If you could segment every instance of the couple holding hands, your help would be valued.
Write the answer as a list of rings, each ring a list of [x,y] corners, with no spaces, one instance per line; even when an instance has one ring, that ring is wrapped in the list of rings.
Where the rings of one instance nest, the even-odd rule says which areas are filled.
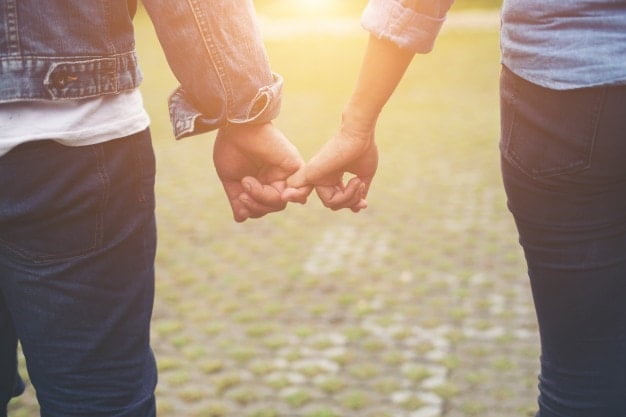
[[[378,154],[374,137],[377,118],[384,104],[392,93],[413,56],[411,52],[402,50],[390,42],[371,37],[362,70],[354,93],[344,110],[339,130],[308,163],[304,164],[298,152],[279,130],[270,123],[254,125],[231,125],[221,129],[216,139],[214,163],[232,207],[235,220],[242,221],[284,209],[287,202],[304,203],[314,186],[322,203],[331,210],[349,209],[356,213],[367,207],[366,196],[377,168]],[[356,176],[344,184],[343,177],[347,171]]]
[[[371,1],[364,14],[363,25],[372,32],[355,89],[344,109],[338,131],[308,163],[304,164],[298,152],[279,130],[270,123],[231,123],[220,128],[214,147],[214,163],[231,205],[235,220],[239,222],[284,209],[287,202],[304,203],[314,187],[322,203],[331,210],[349,209],[356,213],[367,207],[366,197],[377,167],[378,155],[375,140],[375,129],[378,116],[400,81],[415,53],[430,51],[451,2],[432,1],[417,2],[411,7],[395,1]],[[343,180],[346,171],[356,175],[345,184]],[[418,26],[420,18],[429,24],[424,28]],[[264,98],[261,107],[266,107],[268,98]]]
[[[153,303],[156,238],[154,198],[155,165],[146,115],[138,88],[141,78],[134,49],[133,21],[137,0],[0,0],[0,329],[0,417],[7,415],[7,403],[25,389],[17,367],[17,345],[20,340],[43,417],[148,417],[155,415],[156,364],[150,346],[150,323]],[[504,186],[525,253],[541,335],[542,350],[538,417],[622,417],[626,416],[626,186],[626,2],[622,0],[505,0],[502,13],[501,160]],[[323,203],[331,209],[363,210],[378,158],[374,135],[377,118],[416,53],[429,52],[454,0],[369,0],[361,22],[371,35],[356,88],[345,106],[338,131],[306,165],[296,149],[271,122],[279,113],[282,79],[271,71],[255,19],[252,0],[143,0],[171,67],[181,85],[170,98],[170,113],[176,138],[218,129],[213,158],[237,222],[283,209],[288,202],[304,203],[314,187]],[[346,171],[356,175],[345,185],[342,180]]]

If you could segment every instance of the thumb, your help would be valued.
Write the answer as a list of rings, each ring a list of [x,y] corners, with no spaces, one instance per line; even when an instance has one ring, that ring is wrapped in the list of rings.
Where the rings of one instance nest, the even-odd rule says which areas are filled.
[[[228,181],[221,181],[233,213],[234,220],[239,223],[243,222],[250,217],[250,212],[242,203],[239,198],[244,192],[243,187],[236,181]]]
[[[372,142],[353,138],[342,134],[336,134],[330,141],[326,142],[316,155],[307,163],[301,175],[298,179],[302,182],[302,177],[308,184],[321,185],[333,185],[337,182],[335,176],[339,176],[347,170],[347,166],[362,156],[367,150]]]
[[[286,180],[286,187],[281,196],[282,200],[286,202],[291,202],[305,204],[308,196],[313,191],[313,186],[307,182],[306,175],[306,166],[303,166]]]
[[[288,188],[300,188],[309,185],[307,181],[306,174],[307,165],[302,165],[299,169],[286,180],[286,184]]]

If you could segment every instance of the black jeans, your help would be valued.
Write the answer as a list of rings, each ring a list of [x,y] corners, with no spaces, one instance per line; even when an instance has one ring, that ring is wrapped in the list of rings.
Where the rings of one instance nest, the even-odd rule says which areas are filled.
[[[154,159],[148,130],[135,135],[92,146],[66,147],[52,141],[40,141],[19,146],[0,158],[0,416],[6,415],[6,405],[11,396],[19,394],[21,386],[16,370],[16,343],[21,341],[30,377],[36,390],[43,417],[146,417],[155,415],[154,391],[156,383],[156,368],[149,342],[149,327],[153,302],[156,235],[154,212]]]
[[[546,89],[526,81],[504,68],[501,81],[502,136],[501,140],[502,172],[510,209],[514,216],[526,258],[540,330],[542,345],[539,406],[538,417],[626,417],[626,86],[592,88],[564,91]]]

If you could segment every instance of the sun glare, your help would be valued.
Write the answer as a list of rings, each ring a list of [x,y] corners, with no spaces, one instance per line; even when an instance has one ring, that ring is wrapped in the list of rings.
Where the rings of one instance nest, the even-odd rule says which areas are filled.
[[[359,15],[363,8],[367,0],[257,0],[256,5],[259,12],[266,14],[275,18],[279,16],[317,19],[322,18],[353,16]]]
[[[334,5],[338,2],[335,0],[297,0],[293,2],[293,7],[297,9],[296,11],[300,13],[307,14],[305,13],[322,14],[329,13],[333,11]]]

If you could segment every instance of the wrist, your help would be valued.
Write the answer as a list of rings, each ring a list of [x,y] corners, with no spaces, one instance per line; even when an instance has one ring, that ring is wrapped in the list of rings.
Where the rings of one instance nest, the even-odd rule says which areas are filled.
[[[342,113],[342,117],[341,130],[362,137],[372,138],[375,129],[378,117],[378,112],[371,110],[365,109],[359,106],[349,103]]]
[[[256,142],[261,138],[266,136],[269,129],[273,127],[272,122],[265,122],[263,123],[230,123],[220,128],[219,133],[222,137],[232,142],[238,146],[249,146],[252,142]]]
[[[362,128],[365,130],[370,130],[374,128],[381,110],[381,106],[376,106],[370,99],[354,94],[350,99],[344,108],[342,115],[342,121],[356,128]]]
[[[271,121],[266,122],[258,123],[230,123],[223,125],[225,126],[220,127],[220,131],[231,134],[247,134],[251,132],[257,132],[261,131],[272,125]]]

